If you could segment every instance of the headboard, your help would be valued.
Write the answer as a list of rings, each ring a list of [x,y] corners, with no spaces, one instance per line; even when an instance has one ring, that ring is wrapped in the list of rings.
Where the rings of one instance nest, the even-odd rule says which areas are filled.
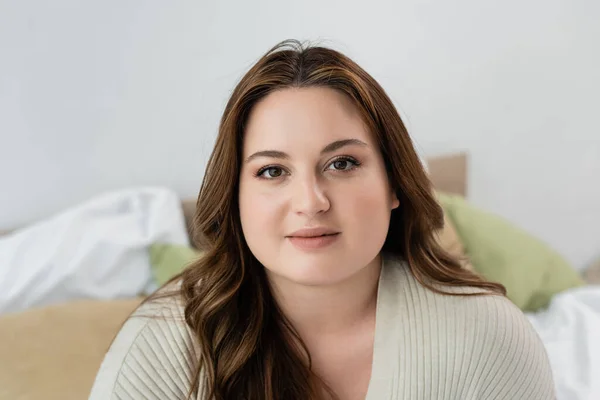
[[[467,153],[457,153],[443,156],[434,157],[426,160],[428,167],[430,178],[435,189],[439,191],[453,194],[457,194],[463,197],[467,197],[468,159]]]

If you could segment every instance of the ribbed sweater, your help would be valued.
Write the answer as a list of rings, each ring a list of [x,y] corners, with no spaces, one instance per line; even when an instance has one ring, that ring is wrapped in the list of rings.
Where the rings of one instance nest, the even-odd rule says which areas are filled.
[[[484,399],[494,400],[509,399],[546,400],[555,398],[552,374],[549,361],[542,342],[522,312],[506,298],[498,295],[470,296],[451,296],[435,293],[420,284],[403,261],[393,256],[384,254],[379,281],[372,371],[366,400],[406,399],[411,400],[450,399],[455,400]],[[159,399],[164,400],[185,399],[200,355],[196,339],[183,320],[183,305],[174,301],[160,304],[145,304],[124,324],[107,353],[96,378],[90,400],[120,399]],[[470,293],[482,290],[469,287],[454,287],[453,292]],[[197,400],[208,400],[202,386],[194,396]],[[154,315],[150,319],[139,315]]]

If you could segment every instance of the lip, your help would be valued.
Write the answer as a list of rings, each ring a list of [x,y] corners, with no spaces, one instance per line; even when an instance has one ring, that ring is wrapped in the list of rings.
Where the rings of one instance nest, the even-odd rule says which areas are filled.
[[[289,238],[312,238],[321,236],[326,235],[332,235],[340,233],[339,231],[336,231],[330,228],[324,227],[316,227],[312,228],[307,228],[296,231],[287,236]]]
[[[303,229],[296,231],[286,238],[296,247],[302,250],[314,250],[324,248],[336,242],[339,238],[341,232],[325,227],[316,227],[312,228]]]
[[[302,250],[315,250],[323,248],[333,244],[339,239],[340,233],[328,234],[330,235],[310,237],[292,236],[288,237],[288,240],[296,247]]]

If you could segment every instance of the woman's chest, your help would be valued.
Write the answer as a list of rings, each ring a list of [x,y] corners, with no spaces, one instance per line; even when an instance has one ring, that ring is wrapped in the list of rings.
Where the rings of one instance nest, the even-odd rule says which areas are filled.
[[[366,397],[371,376],[372,360],[372,352],[364,351],[348,352],[334,356],[330,356],[325,360],[317,358],[313,360],[313,370],[328,386],[336,395],[341,400],[364,400]]]
[[[334,341],[323,342],[318,346],[310,349],[313,370],[334,392],[340,400],[365,400],[372,372],[374,343],[373,333],[366,333],[352,337],[340,338]]]

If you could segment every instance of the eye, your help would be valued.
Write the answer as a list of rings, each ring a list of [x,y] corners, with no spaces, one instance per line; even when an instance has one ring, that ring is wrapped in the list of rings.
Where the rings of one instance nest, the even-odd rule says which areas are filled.
[[[263,179],[273,179],[278,178],[283,175],[283,169],[279,167],[275,166],[267,166],[262,168],[254,175],[257,177]]]
[[[358,161],[350,157],[339,157],[330,163],[329,166],[334,166],[333,170],[342,171],[349,171],[359,166],[360,164]]]

